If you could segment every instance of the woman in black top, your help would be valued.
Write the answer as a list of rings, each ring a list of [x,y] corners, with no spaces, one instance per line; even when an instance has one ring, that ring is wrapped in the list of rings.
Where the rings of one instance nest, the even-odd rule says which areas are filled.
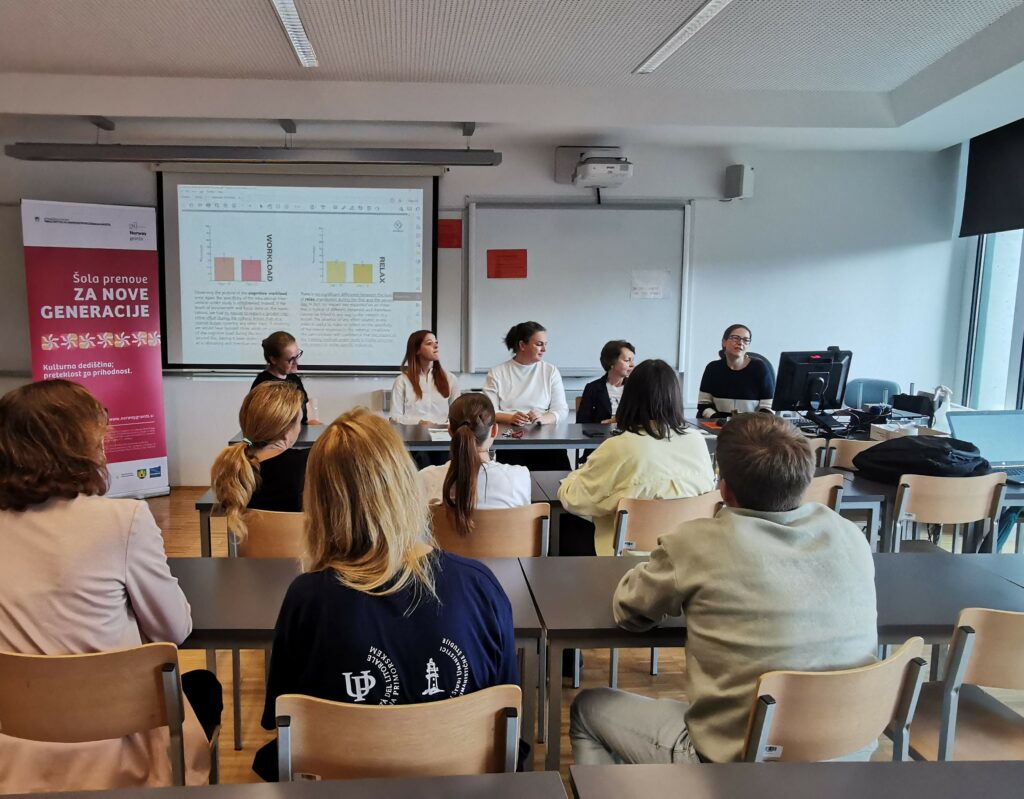
[[[627,340],[615,340],[605,343],[600,355],[600,363],[606,374],[585,386],[576,418],[577,423],[594,423],[609,424],[613,422],[625,381],[633,370],[635,359],[635,348]]]
[[[301,424],[320,424],[319,420],[308,418],[309,397],[298,374],[299,360],[303,354],[294,337],[285,331],[276,331],[261,342],[267,367],[264,371],[258,374],[251,385],[252,389],[265,382],[287,382],[295,385],[302,394]]]
[[[698,400],[698,417],[707,419],[727,417],[734,413],[761,411],[771,412],[771,408],[774,391],[774,380],[767,363],[758,357],[752,356],[746,352],[753,338],[749,328],[741,324],[735,324],[728,327],[723,334],[721,355],[719,359],[708,364],[701,379]]]
[[[275,381],[259,385],[250,392],[243,401],[239,416],[243,440],[224,449],[218,456],[211,471],[214,494],[226,513],[229,528],[238,540],[246,535],[244,512],[247,508],[285,512],[301,512],[308,449],[292,448],[302,427],[300,423],[302,393],[289,382]]]

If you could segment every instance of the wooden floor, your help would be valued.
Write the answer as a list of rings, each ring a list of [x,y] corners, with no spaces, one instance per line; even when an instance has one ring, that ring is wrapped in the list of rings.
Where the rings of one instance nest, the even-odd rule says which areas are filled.
[[[235,751],[233,745],[233,720],[230,652],[218,652],[217,673],[224,687],[225,706],[220,744],[221,783],[259,782],[259,778],[250,769],[254,752],[264,743],[272,738],[272,733],[262,729],[259,723],[264,701],[264,653],[260,651],[242,652],[242,716],[243,750]],[[659,676],[649,675],[649,650],[620,650],[619,684],[621,688],[657,698],[686,699],[681,689],[685,658],[684,649],[661,649]],[[169,557],[199,556],[198,514],[194,507],[195,501],[207,488],[175,488],[169,496],[147,500],[164,535],[165,549]],[[607,650],[587,650],[585,654],[585,665],[582,688],[606,685],[609,662]],[[568,708],[578,691],[567,688],[563,691],[562,733],[560,737],[562,775],[567,784],[568,767],[572,761],[568,738]],[[223,519],[213,518],[213,556],[226,556],[226,532]],[[182,669],[206,668],[204,652],[183,650],[181,654]],[[1024,696],[1020,693],[994,692],[1024,714]],[[887,761],[891,756],[891,744],[883,738],[874,759]],[[543,768],[545,745],[536,743],[536,768]]]

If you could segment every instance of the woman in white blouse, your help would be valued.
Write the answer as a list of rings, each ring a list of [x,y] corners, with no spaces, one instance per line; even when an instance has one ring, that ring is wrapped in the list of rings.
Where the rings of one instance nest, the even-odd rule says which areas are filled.
[[[535,321],[526,321],[513,326],[505,337],[505,346],[513,353],[513,358],[489,370],[483,390],[495,406],[497,422],[519,426],[565,422],[569,413],[562,379],[557,367],[543,360],[547,347],[546,329]],[[565,450],[505,450],[500,452],[501,461],[523,465],[535,470],[553,470],[570,468]]]
[[[401,424],[446,425],[450,406],[458,396],[458,387],[454,377],[445,372],[440,362],[438,341],[434,333],[428,330],[420,330],[410,334],[400,373],[393,386],[391,420]]]
[[[451,439],[449,463],[425,468],[419,472],[422,490],[428,504],[447,504],[453,515],[456,529],[466,535],[471,529],[470,517],[474,508],[492,509],[524,506],[531,503],[531,478],[527,468],[491,461],[489,450],[498,431],[492,402],[484,394],[473,393],[460,396],[451,407],[449,421]]]

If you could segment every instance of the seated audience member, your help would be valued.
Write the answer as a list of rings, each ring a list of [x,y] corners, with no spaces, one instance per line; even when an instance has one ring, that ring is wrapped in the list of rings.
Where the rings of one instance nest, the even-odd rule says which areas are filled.
[[[317,418],[309,418],[312,405],[299,375],[299,361],[303,354],[294,337],[286,331],[276,331],[261,342],[265,361],[267,365],[266,369],[257,375],[252,384],[250,390],[265,382],[287,382],[293,384],[302,393],[302,403],[301,424],[321,424]]]
[[[63,380],[49,380],[16,388],[0,398],[0,651],[38,655],[86,654],[129,648],[149,641],[181,643],[192,630],[190,607],[168,567],[161,534],[145,501],[105,498],[109,479],[102,445],[108,426],[105,408],[82,386]],[[3,736],[0,718],[0,791],[5,793],[94,790],[134,786],[170,785],[169,735],[166,727],[117,739],[68,744],[29,741]],[[187,784],[207,783],[210,766],[208,737],[220,721],[220,685],[210,672],[192,672],[181,677],[186,697],[184,727]]]
[[[276,697],[295,692],[332,701],[359,702],[368,705],[438,701],[496,685],[519,682],[510,602],[494,576],[484,565],[431,547],[428,511],[419,491],[416,472],[401,439],[387,421],[361,408],[340,416],[326,428],[311,450],[306,481],[307,572],[296,578],[287,592],[276,625],[262,723],[267,730],[274,729]],[[273,742],[259,751],[253,769],[265,779],[276,780],[276,747]],[[425,675],[430,660],[435,664],[438,692],[429,691]],[[462,651],[459,663],[443,652]],[[356,682],[350,678],[361,673],[373,678]]]
[[[244,509],[252,509],[285,512],[301,512],[308,448],[297,449],[293,446],[301,429],[302,394],[291,383],[277,382],[259,384],[244,398],[239,414],[239,422],[243,437],[243,441],[227,446],[217,457],[211,470],[211,477],[214,494],[226,513],[228,526],[236,536],[245,537]]]
[[[655,700],[613,689],[584,690],[572,704],[570,733],[574,757],[577,764],[736,761],[741,755],[758,677],[772,670],[830,671],[873,663],[877,649],[874,563],[864,535],[857,527],[821,504],[799,505],[814,472],[813,458],[806,440],[785,421],[764,413],[739,416],[725,427],[718,440],[719,488],[727,506],[715,518],[688,522],[662,536],[649,561],[636,566],[622,578],[612,601],[617,624],[628,630],[647,631],[667,617],[685,614],[687,625],[684,688],[689,701]],[[872,746],[843,759],[868,759]]]
[[[774,381],[768,365],[762,360],[746,353],[753,336],[745,325],[735,324],[728,327],[723,335],[720,357],[706,366],[700,384],[698,399],[698,416],[706,419],[727,417],[732,414],[759,411],[770,412],[774,393]]]
[[[400,373],[393,384],[391,420],[399,424],[447,426],[449,407],[460,394],[455,377],[444,370],[440,362],[438,341],[434,333],[428,330],[420,330],[410,334]],[[446,460],[444,452],[427,452],[417,451],[410,454],[419,467],[444,464]]]
[[[482,390],[494,404],[498,423],[519,426],[542,425],[564,422],[569,415],[562,378],[557,367],[543,360],[547,349],[547,333],[545,328],[537,322],[529,321],[514,325],[507,333],[504,342],[513,357],[489,371]],[[498,455],[503,462],[522,465],[532,470],[557,470],[570,468],[566,450],[545,449],[537,450],[514,450],[504,449]]]
[[[451,406],[449,428],[451,435],[450,460],[446,465],[430,466],[420,471],[419,475],[424,495],[429,504],[446,504],[453,515],[456,529],[464,535],[471,531],[471,518],[474,508],[492,509],[524,506],[531,503],[531,479],[529,470],[524,467],[491,461],[489,450],[497,433],[493,404],[484,394],[471,393],[460,396]]]
[[[624,390],[624,383],[634,369],[635,351],[633,345],[624,340],[614,340],[606,343],[600,352],[600,363],[605,372],[603,376],[587,384],[584,389],[576,416],[576,423],[593,423],[610,424],[615,421],[615,415]]]
[[[626,382],[616,418],[618,434],[604,441],[590,456],[586,463],[562,481],[558,495],[564,509],[574,514],[594,517],[595,547],[597,555],[614,555],[614,514],[621,498],[666,499],[699,495],[714,490],[714,472],[705,439],[697,433],[685,432],[678,375],[662,360],[646,360],[638,365]]]

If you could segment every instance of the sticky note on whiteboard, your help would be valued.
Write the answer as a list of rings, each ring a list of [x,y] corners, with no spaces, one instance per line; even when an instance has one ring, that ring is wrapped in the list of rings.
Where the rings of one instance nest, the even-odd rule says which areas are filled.
[[[525,279],[527,275],[527,249],[488,249],[487,254],[487,278],[492,279]]]
[[[642,270],[634,269],[632,273],[631,292],[631,299],[663,299],[670,275],[669,270]]]

